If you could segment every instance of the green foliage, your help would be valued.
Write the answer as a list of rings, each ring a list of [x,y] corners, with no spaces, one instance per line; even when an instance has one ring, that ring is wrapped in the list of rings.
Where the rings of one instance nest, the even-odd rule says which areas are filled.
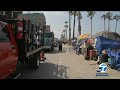
[[[106,12],[106,17],[108,20],[112,20],[113,19],[112,16],[113,14],[109,12],[107,14]]]
[[[106,19],[107,18],[105,14],[104,13],[101,17],[101,19]]]
[[[90,17],[91,20],[93,16],[94,18],[95,11],[87,11],[88,13],[87,17]]]
[[[120,16],[118,15],[116,15],[112,18],[115,19],[116,21],[120,20]]]

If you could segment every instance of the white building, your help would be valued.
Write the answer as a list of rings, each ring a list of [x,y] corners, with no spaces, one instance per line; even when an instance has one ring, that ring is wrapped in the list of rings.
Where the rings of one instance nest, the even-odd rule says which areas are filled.
[[[25,14],[20,14],[18,15],[18,19],[23,19],[28,20],[29,18],[30,22],[31,20],[33,24],[39,25],[41,30],[43,30],[43,29],[46,24],[46,19],[44,14],[42,13],[23,13]]]
[[[0,15],[1,19],[8,19],[17,18],[18,14],[22,14],[22,11],[0,11]]]

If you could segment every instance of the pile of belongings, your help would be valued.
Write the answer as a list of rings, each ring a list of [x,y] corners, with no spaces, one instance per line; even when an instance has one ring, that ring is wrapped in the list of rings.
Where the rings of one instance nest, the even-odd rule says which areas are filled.
[[[120,46],[120,42],[118,40],[114,40],[108,39],[104,37],[100,36],[98,36],[97,39],[96,44],[96,48],[98,53],[99,59],[98,58],[99,62],[98,64],[102,63],[103,61],[106,62],[108,61],[108,65],[112,68],[120,71],[120,49],[119,51]]]
[[[108,59],[109,57],[107,53],[107,50],[103,49],[105,50],[102,50],[102,53],[99,57],[98,64],[100,64],[104,62],[108,62]]]
[[[110,50],[109,48],[108,52],[108,56],[111,58],[108,59],[108,63],[110,67],[119,71],[120,71],[120,50],[115,49],[117,50],[113,49],[115,50]]]

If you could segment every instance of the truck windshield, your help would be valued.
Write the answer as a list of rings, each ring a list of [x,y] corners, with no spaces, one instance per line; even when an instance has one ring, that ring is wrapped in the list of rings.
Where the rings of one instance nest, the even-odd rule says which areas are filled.
[[[10,37],[8,32],[6,28],[7,27],[1,28],[0,26],[0,42],[6,42],[10,41]]]

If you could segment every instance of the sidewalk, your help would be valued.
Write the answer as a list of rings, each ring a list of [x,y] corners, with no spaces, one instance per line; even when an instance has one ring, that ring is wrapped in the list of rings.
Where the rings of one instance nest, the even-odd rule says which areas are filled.
[[[74,50],[72,45],[66,44],[64,45],[63,43],[63,48],[66,48],[68,50]]]
[[[62,65],[67,66],[65,67],[69,67],[69,69],[67,69],[67,74],[70,80],[71,79],[120,79],[120,72],[116,70],[112,69],[109,67],[108,68],[107,72],[105,72],[109,74],[109,76],[96,76],[96,71],[99,67],[99,64],[98,66],[97,61],[91,60],[85,60],[83,55],[79,54],[81,55],[76,55],[75,51],[72,49],[72,46],[70,46],[66,44],[67,45],[63,45],[63,49],[66,49],[66,51],[63,55],[63,53],[58,54],[60,55],[60,58],[59,58],[62,63]]]

